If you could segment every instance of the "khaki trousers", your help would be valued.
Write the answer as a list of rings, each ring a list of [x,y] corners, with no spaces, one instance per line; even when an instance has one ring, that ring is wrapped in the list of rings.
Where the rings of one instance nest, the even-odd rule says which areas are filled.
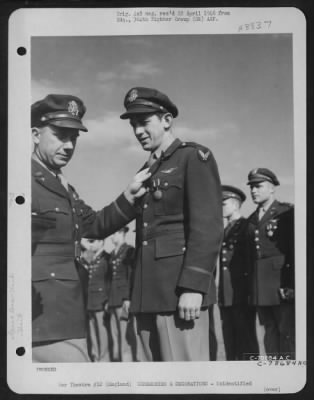
[[[139,361],[209,361],[209,326],[208,309],[201,311],[201,317],[193,321],[187,321],[180,319],[177,312],[157,314],[146,313],[136,314],[136,326],[137,352]]]
[[[122,314],[122,307],[114,307],[110,309],[110,324],[112,339],[112,355],[113,361],[131,362],[136,360],[135,350],[136,346],[134,335],[134,324],[132,316],[127,320],[121,318]]]
[[[81,338],[79,339],[71,339],[62,341],[52,342],[47,342],[46,344],[42,344],[38,345],[34,344],[32,350],[32,361],[40,363],[63,363],[67,362],[71,363],[80,362],[91,362],[88,355],[86,338]]]
[[[108,334],[109,324],[106,320],[106,316],[104,311],[89,311],[88,316],[89,323],[88,338],[88,350],[90,357],[93,362],[110,362],[109,341]]]

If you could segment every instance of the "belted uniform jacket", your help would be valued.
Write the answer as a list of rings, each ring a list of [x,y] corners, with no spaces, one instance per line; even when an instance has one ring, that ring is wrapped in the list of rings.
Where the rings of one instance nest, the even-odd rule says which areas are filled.
[[[281,300],[279,293],[279,288],[287,288],[294,289],[294,209],[292,205],[275,200],[259,222],[258,215],[256,210],[248,219],[248,229],[247,233],[248,237],[250,296],[250,304],[257,305],[263,306],[280,304]]]
[[[82,236],[98,238],[104,238],[122,227],[134,217],[134,209],[122,194],[112,203],[98,212],[94,211],[80,199],[72,186],[69,186],[68,192],[54,175],[33,159],[32,161],[32,258],[33,342],[37,342],[85,337],[85,321],[86,311],[83,300],[83,290],[79,274],[80,268],[80,241]]]
[[[87,305],[87,311],[103,311],[105,302],[108,301],[108,284],[107,280],[108,268],[108,260],[109,254],[104,251],[99,255],[96,259],[89,262],[84,258],[85,251],[83,249],[81,260],[88,272],[88,282]]]
[[[219,286],[219,306],[229,306],[243,304],[248,304],[248,279],[247,262],[245,240],[246,225],[247,225],[245,218],[242,217],[232,223],[225,228],[224,237],[221,249],[219,267],[220,265]]]
[[[108,279],[109,291],[109,296],[108,303],[109,307],[118,307],[122,306],[124,300],[128,300],[130,297],[130,292],[132,272],[133,265],[134,259],[134,248],[126,243],[123,243],[116,253],[112,251],[109,257]]]
[[[136,224],[136,258],[130,311],[135,313],[144,312],[156,313],[163,312],[173,312],[177,309],[178,299],[181,293],[185,290],[203,293],[203,307],[216,302],[216,291],[213,273],[215,268],[223,233],[222,212],[222,201],[220,180],[216,163],[213,155],[208,149],[194,143],[186,143],[176,139],[150,169],[152,174],[148,183],[149,191],[138,201]]]

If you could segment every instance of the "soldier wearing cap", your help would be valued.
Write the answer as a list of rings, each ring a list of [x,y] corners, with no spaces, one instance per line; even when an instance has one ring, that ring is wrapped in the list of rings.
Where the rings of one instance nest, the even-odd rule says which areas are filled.
[[[108,260],[109,254],[104,251],[104,240],[87,238],[81,238],[81,262],[88,274],[87,312],[88,316],[88,331],[87,338],[88,350],[90,358],[93,362],[109,362],[110,360],[108,333],[109,322],[105,312],[105,305],[108,300],[108,285],[107,281],[108,267]]]
[[[127,189],[112,203],[97,213],[81,200],[75,190],[65,179],[60,170],[71,160],[80,131],[88,131],[81,121],[86,109],[81,99],[71,95],[50,94],[42,100],[35,102],[31,108],[31,122],[34,147],[32,158],[32,282],[33,305],[32,324],[33,362],[82,362],[89,361],[86,344],[86,318],[83,281],[85,274],[80,261],[80,241],[82,236],[104,238],[123,226],[135,216],[134,199],[146,192],[141,183],[148,176],[144,170],[142,175],[137,175]]]
[[[279,182],[275,174],[267,168],[256,168],[249,173],[248,178],[252,199],[257,206],[256,210],[248,219],[248,226],[247,230],[249,249],[250,271],[250,303],[256,306],[260,321],[265,327],[264,345],[267,355],[295,358],[295,325],[294,286],[294,209],[291,204],[279,202],[275,198],[275,189]]]
[[[151,154],[145,166],[150,166],[151,177],[147,183],[147,193],[137,203],[136,232],[136,258],[130,311],[134,313],[136,318],[138,345],[138,356],[141,361],[192,361],[209,360],[208,331],[208,306],[216,302],[216,291],[213,272],[215,268],[221,242],[223,229],[222,219],[220,178],[214,156],[208,148],[192,142],[184,142],[175,138],[172,132],[173,119],[178,116],[178,109],[168,96],[155,89],[139,87],[130,90],[126,95],[124,103],[126,111],[120,118],[129,120],[135,135],[144,150]]]
[[[245,251],[245,241],[246,219],[241,216],[241,205],[246,200],[246,196],[243,191],[236,187],[228,185],[222,185],[223,201],[223,216],[225,220],[224,238],[220,252],[219,273],[219,291],[218,299],[222,323],[222,328],[226,357],[227,360],[249,360],[250,354],[259,354],[255,323],[256,319],[256,312],[254,307],[248,305],[248,278],[247,263]]]
[[[126,234],[130,228],[126,226],[113,234],[112,241],[114,248],[111,252],[109,257],[108,280],[109,293],[107,305],[107,309],[110,314],[110,326],[113,345],[112,354],[113,361],[135,361],[135,357],[134,328],[133,318],[129,314],[131,281],[134,258],[134,247],[130,246],[126,241]]]

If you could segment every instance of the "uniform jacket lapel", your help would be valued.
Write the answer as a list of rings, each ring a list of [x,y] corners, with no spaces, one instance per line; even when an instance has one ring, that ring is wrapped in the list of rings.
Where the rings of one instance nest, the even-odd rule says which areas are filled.
[[[33,160],[32,161],[32,174],[34,178],[39,184],[43,186],[48,190],[53,192],[59,195],[60,196],[68,198],[69,194],[59,180],[54,176],[45,168],[38,163],[37,161]]]

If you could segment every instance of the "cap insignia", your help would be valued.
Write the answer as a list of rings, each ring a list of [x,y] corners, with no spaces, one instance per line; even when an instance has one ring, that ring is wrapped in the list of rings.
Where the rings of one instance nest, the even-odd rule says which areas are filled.
[[[77,105],[76,101],[73,100],[68,103],[68,112],[72,114],[74,116],[78,116],[79,112],[78,103]]]
[[[254,175],[258,173],[258,169],[254,169],[251,173]]]
[[[200,161],[204,161],[204,162],[208,160],[210,153],[210,151],[207,151],[205,154],[202,150],[198,150],[198,155],[201,157],[198,157],[202,160]]]
[[[130,103],[134,101],[135,101],[138,96],[138,93],[136,89],[135,89],[131,90],[131,91],[127,99],[127,102]]]

